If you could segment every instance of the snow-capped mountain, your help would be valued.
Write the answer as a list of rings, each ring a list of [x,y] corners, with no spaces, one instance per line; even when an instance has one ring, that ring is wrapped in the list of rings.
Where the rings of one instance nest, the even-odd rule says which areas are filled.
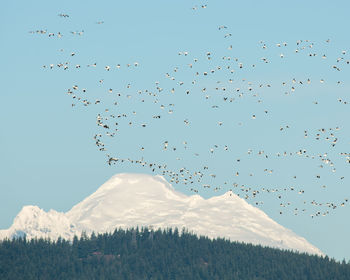
[[[15,219],[13,224],[8,230],[0,230],[0,239],[26,235],[27,238],[42,237],[49,237],[56,240],[59,236],[70,240],[75,235],[79,235],[84,231],[88,233],[112,231],[116,228],[126,228],[140,226],[152,226],[156,229],[174,227],[181,229],[184,227],[195,233],[213,238],[218,237],[223,237],[238,241],[322,255],[321,251],[296,234],[275,222],[262,211],[230,192],[223,195],[205,199],[198,195],[188,196],[176,191],[163,177],[140,174],[119,174],[114,176],[100,187],[97,191],[76,205],[66,213],[62,213],[52,210],[46,212],[35,206],[24,206]]]

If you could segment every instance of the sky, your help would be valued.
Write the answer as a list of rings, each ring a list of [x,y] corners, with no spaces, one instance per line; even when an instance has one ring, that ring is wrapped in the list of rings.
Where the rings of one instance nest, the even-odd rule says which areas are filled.
[[[339,260],[350,260],[350,225],[348,218],[350,213],[349,168],[348,157],[350,140],[349,105],[350,40],[347,35],[349,2],[345,1],[226,1],[58,1],[5,1],[3,5],[0,27],[2,60],[0,116],[2,121],[1,138],[0,229],[8,228],[24,205],[37,205],[45,210],[67,211],[94,191],[114,174],[123,172],[157,174],[167,170],[164,176],[170,182],[172,172],[185,175],[172,183],[176,189],[190,195],[196,192],[207,198],[231,190],[264,211],[274,220],[302,236],[329,256]],[[127,160],[127,158],[162,166],[155,170]]]

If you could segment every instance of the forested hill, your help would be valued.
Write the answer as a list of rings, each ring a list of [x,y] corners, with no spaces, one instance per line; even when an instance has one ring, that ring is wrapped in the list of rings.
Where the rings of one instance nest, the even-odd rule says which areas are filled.
[[[122,230],[118,229],[114,233],[78,237],[71,242],[60,239],[55,242],[41,239],[35,240],[27,240],[23,238],[12,240],[4,240],[0,242],[0,279],[18,280],[23,279],[116,279],[209,279],[270,280],[304,280],[321,279],[330,280],[350,280],[350,263],[340,263],[326,257],[313,256],[275,249],[233,242],[222,239],[211,240],[205,237],[199,237],[184,231],[180,234],[178,230],[152,231],[146,229]]]

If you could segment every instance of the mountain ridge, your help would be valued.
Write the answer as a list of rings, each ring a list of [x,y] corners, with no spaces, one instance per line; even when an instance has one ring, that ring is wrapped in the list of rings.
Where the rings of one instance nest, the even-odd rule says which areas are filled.
[[[223,237],[235,241],[250,243],[314,254],[323,255],[320,250],[290,230],[285,228],[270,218],[261,210],[249,204],[245,200],[230,192],[217,196],[205,199],[198,195],[188,196],[175,190],[162,176],[123,173],[115,175],[102,185],[92,194],[74,206],[66,214],[51,210],[47,212],[36,206],[24,206],[15,219],[13,224],[8,230],[0,230],[0,239],[17,237],[25,235],[29,238],[41,237],[55,239],[60,238],[71,239],[76,235],[80,235],[83,231],[89,234],[93,232],[97,233],[110,232],[117,228],[145,227],[162,228],[176,227],[180,229],[184,228],[199,235],[204,235],[212,238]]]

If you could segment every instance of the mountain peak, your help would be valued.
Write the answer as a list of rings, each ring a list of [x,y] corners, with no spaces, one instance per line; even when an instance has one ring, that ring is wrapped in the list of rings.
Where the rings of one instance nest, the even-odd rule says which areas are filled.
[[[128,188],[129,191],[133,191],[136,189],[143,189],[147,188],[148,192],[155,192],[163,190],[164,191],[168,190],[175,191],[175,190],[162,176],[158,175],[154,176],[146,174],[132,173],[121,173],[113,176],[96,191],[98,192],[102,192],[114,190],[119,190],[122,188]]]
[[[148,226],[155,228],[163,228],[176,227],[180,229],[185,228],[194,233],[207,236],[211,238],[223,237],[232,241],[238,241],[322,255],[321,251],[296,234],[280,225],[267,216],[263,211],[249,204],[230,191],[220,196],[205,199],[198,195],[188,196],[177,191],[161,176],[154,176],[143,174],[134,174],[122,173],[112,177],[92,194],[76,205],[66,213],[60,213],[53,210],[46,212],[36,206],[25,206],[15,219],[14,224],[7,230],[0,230],[0,238],[17,236],[24,233],[29,237],[48,237],[56,239],[60,236],[70,239],[84,231],[88,233],[95,232],[110,232],[119,227],[126,228]]]

